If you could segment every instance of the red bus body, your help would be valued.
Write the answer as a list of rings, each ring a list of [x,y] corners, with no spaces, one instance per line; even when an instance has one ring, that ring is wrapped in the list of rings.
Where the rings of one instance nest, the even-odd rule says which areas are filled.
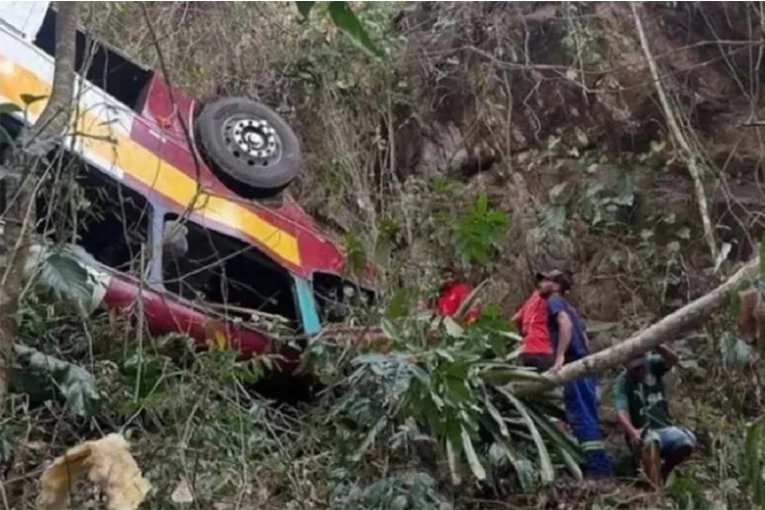
[[[254,247],[285,269],[299,281],[311,285],[316,272],[341,277],[345,258],[340,246],[320,231],[310,216],[291,197],[285,196],[280,200],[260,201],[243,199],[222,183],[200,155],[194,139],[194,124],[198,103],[178,87],[171,85],[159,71],[144,71],[145,77],[136,104],[127,106],[93,85],[78,97],[81,114],[74,122],[80,132],[79,144],[71,148],[90,164],[145,197],[157,216],[173,215],[182,216],[205,228],[239,240]],[[43,109],[46,99],[29,104],[23,97],[50,95],[53,59],[38,42],[47,22],[49,31],[51,10],[33,24],[29,19],[38,15],[31,11],[29,16],[7,11],[4,16],[28,23],[17,31],[13,30],[14,19],[5,21],[0,7],[0,103],[14,103],[25,111],[12,114],[20,122],[32,123]],[[105,286],[105,291],[94,294],[94,302],[115,309],[131,308],[141,299],[149,329],[156,334],[185,332],[201,344],[210,341],[210,323],[221,322],[197,304],[166,291],[155,266],[149,282],[141,286],[131,277],[102,266],[94,269]],[[247,356],[270,351],[272,342],[268,334],[253,328],[224,321],[221,327],[229,345]],[[369,266],[359,285],[370,287],[374,270]],[[117,112],[114,128],[109,126],[108,113],[110,107]],[[111,147],[101,139],[113,135],[113,157],[109,156]],[[194,182],[199,192],[192,197],[189,191],[189,181]],[[100,102],[107,105],[89,109],[84,104],[95,105]],[[270,232],[286,241],[272,241]],[[152,219],[153,234],[157,234],[157,221]],[[88,83],[78,77],[78,84]]]

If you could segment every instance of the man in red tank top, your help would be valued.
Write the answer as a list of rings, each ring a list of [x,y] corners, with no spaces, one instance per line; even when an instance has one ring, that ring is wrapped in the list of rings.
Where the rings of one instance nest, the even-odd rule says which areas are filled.
[[[544,287],[550,284],[548,280],[537,278],[537,289],[522,305],[512,319],[523,337],[521,357],[520,358],[523,365],[534,368],[540,373],[550,370],[554,363],[554,357],[552,345],[549,335],[547,326],[548,314],[547,302],[543,296],[549,293]]]

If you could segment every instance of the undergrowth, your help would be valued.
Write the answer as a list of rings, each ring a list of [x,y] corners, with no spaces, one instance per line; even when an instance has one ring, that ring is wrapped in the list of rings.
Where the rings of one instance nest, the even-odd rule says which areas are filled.
[[[134,317],[100,313],[88,318],[56,294],[33,287],[20,312],[20,334],[9,409],[0,425],[0,454],[5,475],[4,494],[10,508],[31,508],[44,462],[82,440],[120,431],[129,439],[140,466],[154,488],[144,508],[175,508],[171,495],[181,483],[188,483],[197,508],[384,508],[399,509],[494,508],[492,501],[512,501],[537,508],[573,497],[571,486],[580,477],[578,448],[555,422],[562,412],[556,395],[517,398],[505,384],[537,377],[517,365],[518,338],[490,307],[477,322],[467,326],[426,313],[412,314],[399,304],[379,318],[386,341],[364,353],[325,334],[313,339],[306,348],[299,371],[312,373],[310,397],[293,398],[299,389],[278,368],[278,359],[239,360],[234,352],[212,348],[200,351],[183,335],[155,339],[137,329]],[[576,494],[602,509],[620,507],[627,500],[662,508],[703,509],[737,508],[738,502],[761,499],[759,443],[764,429],[756,422],[737,441],[728,436],[743,427],[731,411],[698,409],[700,423],[719,425],[700,434],[703,454],[670,480],[665,501],[627,485],[582,486]],[[723,348],[723,358],[742,367],[749,355],[736,345]],[[74,495],[84,505],[93,503],[93,493],[81,488]],[[704,485],[720,476],[725,480],[717,490]],[[534,504],[527,499],[539,490],[545,496]]]
[[[46,460],[84,439],[119,430],[133,443],[136,457],[155,489],[146,508],[171,508],[171,493],[183,479],[190,485],[196,504],[203,508],[265,507],[288,508],[445,508],[464,498],[487,491],[509,494],[548,483],[565,472],[579,477],[577,447],[550,420],[561,411],[553,397],[531,401],[517,398],[500,386],[509,381],[535,377],[515,364],[517,335],[497,328],[490,315],[468,328],[427,315],[386,319],[385,330],[391,341],[383,352],[362,353],[336,346],[329,338],[317,337],[307,349],[304,369],[309,366],[316,375],[313,399],[285,405],[285,383],[278,398],[261,395],[262,381],[286,376],[262,370],[264,360],[238,361],[233,351],[191,349],[187,338],[146,339],[143,347],[135,343],[140,335],[127,316],[116,320],[104,314],[86,320],[58,297],[41,291],[29,294],[23,310],[13,383],[15,391],[1,429],[6,498],[13,508],[28,508],[36,491],[36,475]],[[461,494],[451,487],[459,480],[466,491]],[[86,492],[78,495],[86,501],[92,496]]]

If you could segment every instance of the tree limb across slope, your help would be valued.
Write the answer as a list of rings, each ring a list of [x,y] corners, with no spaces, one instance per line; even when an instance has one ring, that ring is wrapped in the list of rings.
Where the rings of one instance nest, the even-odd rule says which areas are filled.
[[[589,374],[600,373],[623,364],[633,357],[646,353],[662,343],[676,341],[679,333],[697,324],[728,303],[731,294],[739,290],[741,286],[748,283],[759,274],[760,265],[759,257],[749,262],[726,281],[710,292],[702,296],[620,343],[564,366],[559,373],[545,375],[543,382],[511,386],[515,394],[529,395],[542,392],[581,378]]]

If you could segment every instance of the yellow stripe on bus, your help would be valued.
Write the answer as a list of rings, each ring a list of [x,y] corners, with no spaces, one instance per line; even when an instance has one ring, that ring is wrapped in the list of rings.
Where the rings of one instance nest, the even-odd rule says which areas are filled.
[[[123,134],[115,131],[104,121],[86,111],[81,113],[77,123],[78,140],[82,143],[83,149],[91,151],[145,185],[184,207],[193,206],[194,212],[207,219],[221,223],[259,241],[286,261],[299,266],[301,262],[297,239],[292,235],[274,226],[238,203],[199,191],[197,181]],[[51,87],[32,72],[0,55],[0,95],[23,107],[22,95],[39,96],[49,96]],[[42,100],[29,105],[29,111],[37,116],[43,109],[46,101]]]

